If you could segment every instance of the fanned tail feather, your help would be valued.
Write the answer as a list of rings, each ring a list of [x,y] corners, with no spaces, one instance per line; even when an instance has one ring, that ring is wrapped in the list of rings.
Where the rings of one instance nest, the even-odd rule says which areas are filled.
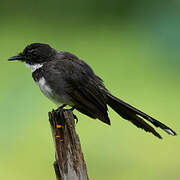
[[[144,118],[155,126],[160,128],[166,132],[167,133],[174,136],[177,135],[172,129],[160,122],[148,115],[130,105],[119,99],[109,93],[107,95],[107,104],[122,117],[127,120],[131,122],[136,126],[139,128],[141,128],[148,132],[150,132],[159,138],[163,138],[155,131],[155,129],[145,122],[142,118]]]

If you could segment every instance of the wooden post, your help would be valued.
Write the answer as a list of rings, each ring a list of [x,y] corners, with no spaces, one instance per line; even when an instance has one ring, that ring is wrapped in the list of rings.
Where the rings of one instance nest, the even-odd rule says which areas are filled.
[[[82,151],[79,138],[75,130],[74,116],[71,110],[68,110],[62,109],[60,110],[54,110],[51,112],[49,112],[49,119],[51,127],[54,142],[55,148],[55,156],[56,160],[54,163],[54,168],[56,175],[57,180],[88,180],[88,177],[87,170]]]

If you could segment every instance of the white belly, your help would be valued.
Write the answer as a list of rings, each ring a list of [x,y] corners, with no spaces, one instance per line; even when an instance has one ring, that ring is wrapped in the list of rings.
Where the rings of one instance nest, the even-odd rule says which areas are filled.
[[[44,95],[48,97],[49,99],[53,94],[52,89],[48,86],[44,78],[42,76],[42,79],[41,77],[37,83],[39,86]]]
[[[66,104],[71,105],[70,101],[69,100],[68,96],[64,95],[66,94],[59,95],[57,96],[49,86],[43,76],[42,78],[40,78],[38,82],[37,83],[37,84],[42,92],[43,92],[43,94],[51,100],[57,105],[59,106],[63,104]]]

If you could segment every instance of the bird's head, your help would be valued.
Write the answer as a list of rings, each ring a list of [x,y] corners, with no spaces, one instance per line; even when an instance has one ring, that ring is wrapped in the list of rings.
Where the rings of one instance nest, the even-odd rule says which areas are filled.
[[[32,65],[39,64],[50,61],[51,60],[54,55],[55,57],[56,51],[47,44],[37,43],[32,43],[25,48],[22,53],[20,53],[16,56],[14,56],[8,59],[9,61],[18,60],[26,63]]]

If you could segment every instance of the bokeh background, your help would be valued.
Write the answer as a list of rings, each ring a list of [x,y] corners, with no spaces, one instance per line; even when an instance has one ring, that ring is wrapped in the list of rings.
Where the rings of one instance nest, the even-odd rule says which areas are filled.
[[[163,0],[115,0],[109,1],[105,0],[47,1],[40,0],[20,1],[1,1],[0,12],[0,57],[1,61],[0,68],[0,179],[13,180],[55,180],[55,174],[52,166],[54,159],[54,148],[48,119],[47,112],[57,107],[42,95],[42,94],[31,78],[31,72],[21,63],[7,61],[8,57],[15,55],[27,45],[33,42],[39,42],[48,43],[56,49],[70,51],[89,63],[96,73],[103,78],[108,89],[115,95],[149,114],[173,128],[178,133],[180,129],[180,100],[179,96],[180,90],[179,80],[180,74],[180,1],[176,0],[167,1]],[[160,140],[148,133],[143,132],[121,118],[109,108],[109,113],[112,123],[110,127],[98,121],[93,120],[75,111],[75,113],[79,118],[79,122],[76,128],[80,138],[88,169],[89,176],[91,180],[173,180],[180,180],[180,143],[179,136],[175,137],[170,136],[158,129],[164,139]]]

